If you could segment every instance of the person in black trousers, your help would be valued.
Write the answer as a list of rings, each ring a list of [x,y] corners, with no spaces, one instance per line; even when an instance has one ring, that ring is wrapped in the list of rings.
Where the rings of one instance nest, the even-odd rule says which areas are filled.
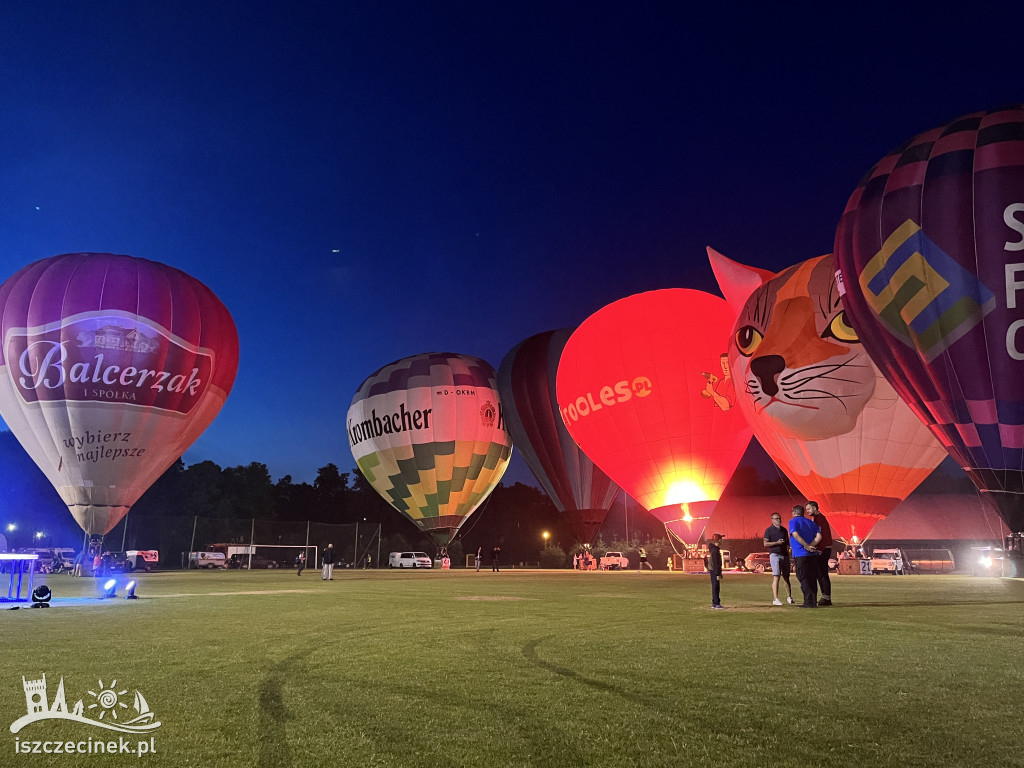
[[[816,605],[823,607],[832,606],[831,593],[831,583],[829,573],[829,561],[832,553],[833,541],[830,525],[824,514],[820,511],[818,503],[814,501],[808,501],[805,506],[807,515],[819,528],[822,537],[817,546],[819,557],[817,564],[817,581],[821,598]]]
[[[500,565],[500,557],[501,549],[499,545],[495,545],[492,551],[492,572],[500,572],[499,563]]]
[[[720,599],[720,586],[722,577],[723,565],[723,560],[720,546],[723,536],[721,533],[714,533],[710,542],[708,542],[708,569],[710,574],[712,590],[712,609],[723,609]]]

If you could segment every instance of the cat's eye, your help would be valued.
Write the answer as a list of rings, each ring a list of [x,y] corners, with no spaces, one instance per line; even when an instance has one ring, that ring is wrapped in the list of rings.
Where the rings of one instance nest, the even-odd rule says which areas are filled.
[[[822,336],[824,338],[830,337],[842,342],[849,343],[855,343],[859,342],[859,338],[856,332],[847,321],[845,311],[840,311],[830,322]]]
[[[752,326],[747,325],[738,330],[735,337],[735,341],[738,349],[741,354],[747,357],[751,356],[762,342],[764,337],[757,329]]]

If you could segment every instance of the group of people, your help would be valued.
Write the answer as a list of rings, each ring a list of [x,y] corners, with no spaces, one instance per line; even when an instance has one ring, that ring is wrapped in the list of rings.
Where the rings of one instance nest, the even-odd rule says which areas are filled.
[[[492,572],[500,572],[500,563],[501,549],[499,545],[495,545],[491,551]],[[475,555],[475,568],[478,573],[480,571],[483,558],[483,547],[479,546]]]
[[[329,543],[323,552],[321,572],[322,576],[322,580],[333,580],[333,570],[335,562],[335,551],[333,547],[333,543]],[[306,554],[304,548],[297,556],[295,561],[297,570],[297,575],[300,577],[306,565]]]
[[[794,505],[788,527],[783,527],[781,513],[771,514],[771,523],[764,533],[763,544],[769,550],[772,573],[772,605],[783,606],[779,594],[780,581],[785,584],[788,604],[794,604],[790,575],[793,564],[803,597],[801,608],[832,606],[832,596],[829,566],[833,542],[830,526],[816,501],[809,501],[804,505]],[[722,609],[720,595],[723,561],[720,547],[723,534],[715,532],[708,544],[708,566],[712,588],[712,609]]]
[[[794,505],[787,530],[782,527],[780,514],[772,514],[770,525],[764,534],[764,545],[769,548],[773,577],[773,605],[782,605],[778,595],[779,581],[784,581],[788,594],[788,602],[792,603],[792,589],[789,578],[790,572],[790,560],[792,560],[803,597],[800,607],[810,608],[831,606],[831,582],[829,574],[829,564],[833,543],[833,539],[830,526],[816,501],[808,501],[806,505]]]
[[[579,553],[574,553],[573,558],[573,570],[596,570],[598,563],[597,559],[591,554],[589,550],[585,550]]]

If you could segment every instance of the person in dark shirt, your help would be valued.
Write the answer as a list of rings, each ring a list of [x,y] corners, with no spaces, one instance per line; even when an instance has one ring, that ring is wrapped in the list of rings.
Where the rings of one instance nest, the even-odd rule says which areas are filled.
[[[711,541],[708,542],[708,569],[710,574],[712,589],[712,609],[723,609],[720,599],[720,586],[722,577],[723,561],[720,544],[723,537],[722,533],[713,533]]]
[[[333,580],[333,570],[335,559],[335,554],[333,546],[331,542],[324,551],[323,557],[322,578],[324,580]]]
[[[780,579],[784,580],[788,596],[786,601],[793,605],[792,588],[790,578],[790,568],[789,539],[787,530],[782,525],[781,513],[772,513],[771,518],[771,525],[766,529],[763,539],[764,546],[768,548],[773,576],[772,585],[773,605],[779,606],[784,605],[779,598],[779,587]]]
[[[829,561],[832,551],[833,539],[829,523],[824,515],[820,510],[817,501],[808,501],[806,505],[806,512],[812,521],[818,525],[821,533],[821,540],[817,546],[819,553],[819,559],[817,563],[817,580],[820,596],[817,605],[824,607],[832,605],[831,594],[831,585],[829,573]]]
[[[500,557],[501,549],[499,545],[495,545],[492,551],[492,572],[500,572]]]
[[[817,525],[805,515],[805,508],[801,505],[795,505],[789,525],[790,543],[796,567],[796,573],[803,595],[802,608],[817,608],[817,559],[820,555],[817,550],[817,546],[821,539],[821,532]]]

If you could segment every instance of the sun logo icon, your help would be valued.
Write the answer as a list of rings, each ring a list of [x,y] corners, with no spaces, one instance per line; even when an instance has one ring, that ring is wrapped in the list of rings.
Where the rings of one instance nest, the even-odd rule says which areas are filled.
[[[118,720],[117,709],[119,707],[127,709],[128,705],[120,701],[119,697],[127,692],[126,690],[116,691],[117,681],[113,681],[108,688],[105,688],[102,680],[98,680],[99,693],[88,691],[89,696],[90,695],[97,700],[88,706],[90,710],[99,707],[100,710],[98,719],[103,720],[108,711],[114,720]]]

